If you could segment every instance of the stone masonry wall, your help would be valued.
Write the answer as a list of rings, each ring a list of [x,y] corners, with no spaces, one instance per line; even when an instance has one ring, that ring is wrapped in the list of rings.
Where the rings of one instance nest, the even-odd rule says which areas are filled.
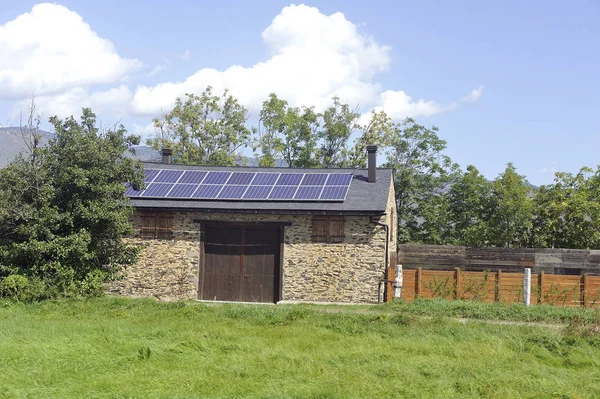
[[[398,222],[397,215],[397,207],[395,194],[395,190],[393,180],[390,185],[387,208],[386,209],[386,222],[390,228],[390,238],[389,249],[390,253],[397,253],[397,237],[396,239]]]
[[[345,216],[345,238],[343,243],[312,243],[312,215],[269,215],[225,214],[190,212],[175,212],[173,220],[173,240],[152,240],[136,238],[130,242],[144,246],[139,262],[123,271],[125,278],[112,283],[109,288],[110,293],[133,296],[153,296],[163,299],[196,299],[198,295],[199,235],[198,226],[193,219],[228,221],[277,222],[291,222],[291,226],[285,226],[282,285],[282,300],[359,303],[377,303],[379,280],[384,277],[385,259],[385,229],[369,221],[369,216]],[[391,211],[377,220],[383,223],[391,223]],[[395,236],[390,241],[390,251],[395,251]],[[138,215],[134,219],[134,225],[139,226],[140,221]]]

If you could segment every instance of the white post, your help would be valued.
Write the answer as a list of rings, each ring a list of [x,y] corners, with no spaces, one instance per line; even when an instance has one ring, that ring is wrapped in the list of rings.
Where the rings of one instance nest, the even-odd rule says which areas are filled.
[[[523,302],[525,306],[530,306],[531,286],[531,268],[526,268],[524,269],[523,290]]]
[[[398,264],[396,268],[395,280],[394,289],[394,298],[399,300],[400,298],[401,300],[402,292],[402,286],[403,280],[402,269],[402,265]]]

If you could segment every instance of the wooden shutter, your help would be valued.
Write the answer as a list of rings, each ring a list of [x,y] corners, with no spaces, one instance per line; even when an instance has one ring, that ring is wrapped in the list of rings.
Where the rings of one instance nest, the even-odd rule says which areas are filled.
[[[345,236],[344,231],[344,217],[314,217],[312,223],[312,241],[317,242],[340,243],[344,241]]]
[[[140,236],[144,238],[155,239],[171,239],[173,234],[172,228],[173,224],[173,217],[171,213],[162,212],[140,212],[140,219],[141,225],[140,232]]]
[[[156,238],[161,239],[172,239],[172,226],[173,218],[172,214],[168,213],[158,213],[156,216]]]
[[[344,230],[344,225],[345,225],[343,216],[329,219],[329,242],[334,243],[339,243],[343,242],[345,237]]]
[[[156,218],[155,213],[151,212],[144,212],[140,214],[141,226],[140,232],[140,236],[144,238],[151,238],[149,239],[155,238],[156,226]]]
[[[313,218],[312,225],[312,242],[328,242],[328,220],[325,218]]]

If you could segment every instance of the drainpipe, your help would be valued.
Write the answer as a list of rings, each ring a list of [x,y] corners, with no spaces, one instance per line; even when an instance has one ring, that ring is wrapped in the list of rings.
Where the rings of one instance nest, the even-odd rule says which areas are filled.
[[[378,221],[374,221],[373,216],[370,216],[370,222],[385,228],[386,235],[385,250],[385,270],[384,268],[383,278],[379,280],[378,291],[378,304],[381,303],[381,287],[382,283],[386,278],[386,274],[389,264],[389,225]]]

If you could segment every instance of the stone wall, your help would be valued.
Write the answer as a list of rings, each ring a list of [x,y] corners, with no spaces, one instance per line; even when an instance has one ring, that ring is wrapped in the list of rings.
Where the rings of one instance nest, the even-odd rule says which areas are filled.
[[[199,231],[194,219],[226,221],[259,222],[291,222],[291,226],[285,226],[282,286],[282,301],[307,301],[361,303],[378,302],[378,286],[380,279],[384,277],[385,261],[385,229],[370,221],[369,216],[345,216],[345,238],[343,243],[312,243],[312,215],[294,215],[226,214],[191,212],[175,212],[173,220],[173,238],[169,240],[132,239],[132,243],[144,246],[141,257],[137,264],[124,269],[124,278],[111,284],[108,292],[131,296],[153,296],[165,299],[196,299],[198,295]],[[390,209],[387,214],[373,220],[389,224],[396,216]],[[395,251],[395,237],[391,237],[389,251]],[[140,219],[136,214],[134,224],[139,227]],[[391,206],[394,206],[392,185]]]
[[[389,249],[390,253],[397,253],[397,229],[398,223],[397,214],[397,210],[394,185],[392,180],[390,185],[388,198],[388,202],[386,210],[386,222],[390,228],[390,240]]]

